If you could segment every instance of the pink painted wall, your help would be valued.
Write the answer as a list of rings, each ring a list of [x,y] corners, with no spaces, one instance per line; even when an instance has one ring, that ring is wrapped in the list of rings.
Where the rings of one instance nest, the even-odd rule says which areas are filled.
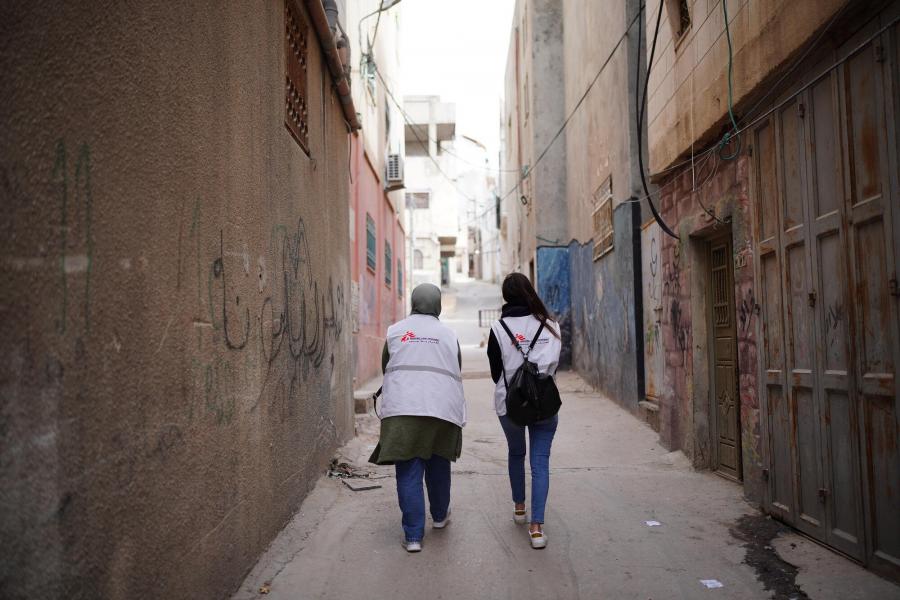
[[[402,225],[386,195],[379,175],[365,155],[361,136],[351,136],[350,172],[352,179],[350,190],[354,237],[351,241],[351,279],[359,288],[358,317],[358,331],[354,333],[354,387],[359,387],[380,374],[381,353],[387,327],[402,318],[406,312],[406,292],[398,287],[400,283],[405,287],[406,277],[405,249],[406,237]],[[366,220],[368,214],[376,224],[376,267],[374,271],[366,265]],[[392,275],[390,285],[385,282],[385,241],[392,247]],[[398,280],[397,267],[398,259],[402,269],[402,282]]]

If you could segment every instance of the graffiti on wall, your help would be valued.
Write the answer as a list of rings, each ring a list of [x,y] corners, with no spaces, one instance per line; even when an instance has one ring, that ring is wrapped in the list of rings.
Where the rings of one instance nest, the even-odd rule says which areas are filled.
[[[660,253],[662,231],[659,225],[655,222],[646,226],[641,232],[642,255],[643,313],[645,381],[645,395],[651,399],[657,399],[663,388],[665,371],[665,359],[662,343],[661,323],[663,280]]]
[[[239,243],[230,243],[223,230],[219,231],[217,250],[211,260],[197,268],[198,312],[193,323],[198,332],[196,343],[200,356],[193,363],[195,398],[189,410],[193,418],[195,407],[202,407],[218,425],[231,423],[238,405],[243,403],[247,412],[255,411],[263,399],[269,399],[273,413],[283,422],[294,417],[301,399],[311,389],[307,383],[317,373],[320,382],[332,376],[335,363],[334,353],[343,329],[347,308],[342,284],[315,274],[310,249],[310,233],[302,216],[291,226],[275,225],[270,236],[275,264],[269,270],[265,256],[260,256],[255,274],[251,270],[248,251],[228,251],[229,247],[245,248]],[[248,372],[252,382],[254,372],[262,372],[258,395],[242,402],[240,397],[246,387]],[[189,231],[198,249],[202,243],[195,223]],[[207,342],[213,351],[211,359],[205,350]],[[327,378],[318,372],[327,366]]]
[[[571,359],[570,279],[568,247],[538,247],[537,252],[537,292],[560,325],[563,341],[563,346],[560,358],[560,365],[564,367],[570,363]]]
[[[582,245],[574,241],[569,247],[572,314],[573,365],[589,383],[630,408],[637,408],[639,388],[635,352],[640,333],[636,329],[635,314],[633,253],[629,252],[635,216],[633,205],[621,204],[614,211],[614,250],[595,261],[592,241]]]

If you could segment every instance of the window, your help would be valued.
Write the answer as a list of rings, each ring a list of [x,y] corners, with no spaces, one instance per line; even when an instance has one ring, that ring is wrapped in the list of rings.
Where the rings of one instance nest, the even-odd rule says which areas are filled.
[[[366,262],[368,269],[374,272],[376,268],[376,258],[377,248],[375,223],[371,216],[367,212],[366,219],[366,250],[367,248]]]
[[[593,196],[594,203],[593,220],[593,235],[594,239],[593,260],[597,260],[613,249],[614,233],[612,214],[612,198],[611,175],[598,187]]]
[[[392,271],[393,261],[392,250],[391,246],[389,242],[385,240],[384,245],[385,274],[385,285],[390,287],[392,282]]]
[[[402,298],[403,294],[403,279],[402,264],[399,258],[397,261],[397,295]]]
[[[385,143],[386,147],[390,147],[391,118],[390,105],[386,103],[385,108]]]
[[[407,192],[405,196],[406,198],[406,207],[412,209],[428,209],[430,205],[430,198],[431,194],[428,190],[423,192]]]
[[[687,0],[666,0],[666,5],[667,13],[673,36],[676,45],[683,39],[691,27],[691,20]]]
[[[415,249],[413,255],[414,269],[420,270],[424,268],[424,256],[421,250]]]
[[[370,100],[374,103],[376,100],[376,68],[375,63],[369,55],[364,59],[363,68],[364,76],[367,90],[370,96]]]
[[[306,154],[310,155],[309,142],[307,79],[308,61],[308,26],[303,13],[298,11],[293,0],[285,0],[285,125]]]

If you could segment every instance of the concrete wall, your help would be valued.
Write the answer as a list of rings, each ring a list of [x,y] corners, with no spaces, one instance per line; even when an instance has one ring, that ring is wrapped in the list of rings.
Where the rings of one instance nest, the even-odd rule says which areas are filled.
[[[635,304],[640,248],[634,249],[635,221],[639,205],[628,201],[643,195],[637,169],[637,141],[635,131],[635,69],[643,71],[635,21],[625,41],[618,42],[640,9],[638,0],[590,2],[571,0],[562,3],[564,23],[565,107],[574,107],[599,72],[599,76],[566,130],[566,212],[572,241],[571,250],[573,341],[573,365],[588,381],[624,406],[636,411],[643,382],[640,375],[642,338],[635,318],[641,311]],[[595,192],[610,178],[612,190],[615,236],[613,249],[595,262],[592,257],[595,234],[592,215],[599,202]]]
[[[650,154],[649,170],[656,174],[690,151],[691,145],[701,146],[720,136],[727,119],[727,76],[728,52],[721,1],[717,0],[687,0],[692,27],[676,42],[669,20],[669,10],[664,9],[649,86],[648,111]],[[777,68],[790,59],[848,0],[824,0],[808,1],[774,0],[763,2],[748,0],[728,0],[728,9],[733,47],[733,77],[735,112],[741,117],[755,102],[755,98],[770,84]],[[649,50],[660,2],[666,2],[672,9],[679,3],[671,0],[652,0],[647,3],[645,30],[652,34],[645,38]]]
[[[0,165],[3,217],[0,302],[0,535],[0,596],[7,598],[219,598],[228,594],[295,510],[327,462],[334,447],[353,433],[348,288],[347,134],[339,103],[315,42],[309,50],[310,158],[302,151],[284,126],[284,3],[173,3],[150,0],[140,3],[7,3],[0,11],[0,65],[6,82],[0,93]]]
[[[614,211],[614,251],[597,260],[593,261],[593,241],[582,244],[574,240],[570,246],[572,355],[572,364],[587,381],[630,410],[637,411],[642,388],[637,365],[641,355],[640,342],[635,331],[636,315],[634,269],[634,226],[638,210],[633,203],[622,203]]]
[[[515,187],[522,171],[535,166],[529,177],[524,179],[518,189],[504,199],[502,211],[506,218],[506,241],[501,263],[504,270],[530,273],[538,246],[564,244],[569,241],[566,205],[566,133],[561,134],[539,164],[535,164],[539,155],[548,145],[565,118],[565,96],[563,58],[563,12],[561,4],[555,0],[518,0],[514,12],[506,72],[504,109],[505,149],[502,153],[502,167],[505,171],[501,188],[503,197]]]
[[[535,246],[567,243],[569,239],[566,205],[566,130],[562,133],[539,163],[535,164],[538,158],[559,130],[567,114],[563,52],[563,9],[558,0],[531,0],[531,23],[528,31],[530,47],[526,49],[526,61],[530,91],[528,95],[530,116],[530,140],[527,164],[533,166],[527,197],[534,206],[532,214]]]

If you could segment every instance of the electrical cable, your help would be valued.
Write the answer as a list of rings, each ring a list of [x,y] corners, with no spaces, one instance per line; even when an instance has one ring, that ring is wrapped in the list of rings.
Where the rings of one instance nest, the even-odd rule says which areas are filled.
[[[784,81],[810,54],[821,43],[822,39],[830,30],[834,24],[841,17],[845,11],[852,3],[847,1],[831,18],[815,39],[808,45],[806,49],[781,76],[775,83],[767,87],[766,91],[747,112],[747,116],[751,115],[772,93],[778,90]]]
[[[799,95],[807,90],[857,54],[870,43],[900,22],[900,17],[896,17],[876,31],[872,35],[861,42],[844,56],[825,68],[818,74],[794,92],[757,117],[741,126],[734,134],[739,134],[744,132],[758,124],[775,112],[788,104]],[[691,162],[689,158],[672,165],[656,173],[657,177],[680,169]],[[716,143],[693,158],[699,158],[718,150],[720,144]],[[793,71],[799,64],[799,60],[789,68],[788,72]],[[760,105],[761,100],[749,111],[747,116]],[[812,51],[813,47],[810,47],[804,55],[800,57],[802,59]],[[773,86],[766,96],[777,90]],[[785,75],[778,83],[788,76]],[[816,42],[820,41],[822,36]]]
[[[436,159],[427,150],[427,144],[419,137],[414,128],[410,128],[418,143],[426,147],[427,156],[434,164],[439,172],[456,190],[459,194],[469,201],[475,202],[477,200],[470,197],[464,192],[459,187],[456,183],[443,169]],[[393,94],[381,73],[376,63],[372,61],[376,75],[382,83],[386,94],[398,109],[406,124],[412,124],[410,118]]]
[[[368,42],[369,54],[371,54],[374,47],[377,36],[381,18],[382,14],[386,9],[381,7],[383,2],[379,4],[379,8],[373,33],[372,40]]]
[[[741,138],[735,132],[739,129],[733,110],[733,49],[726,0],[721,0],[728,51],[727,83],[728,97],[728,102],[727,107],[732,126],[732,131],[725,133],[719,145],[718,153],[720,158],[724,160],[734,160],[739,156],[742,148]],[[732,153],[726,154],[725,149],[734,137],[735,138],[737,147]]]
[[[528,166],[526,172],[520,177],[515,186],[508,191],[502,196],[501,200],[504,200],[520,188],[521,184],[531,173],[541,161],[561,134],[566,128],[571,119],[581,106],[591,90],[613,57],[635,22],[639,20],[642,10],[639,10],[636,16],[632,18],[621,35],[609,54],[603,62],[600,68],[578,101],[555,134],[539,155],[532,165]]]
[[[636,128],[639,172],[643,189],[646,195],[648,204],[655,221],[659,224],[661,229],[669,236],[677,239],[678,237],[669,227],[662,218],[652,200],[646,179],[643,158],[642,132],[644,112],[646,105],[650,74],[655,53],[661,21],[662,11],[665,4],[660,0],[660,3],[650,55],[648,59],[647,68],[643,93],[638,90],[635,92],[641,95],[640,109],[637,116]],[[638,10],[638,17],[643,13],[642,9]]]
[[[518,169],[495,169],[483,165],[479,165],[465,159],[454,152],[450,149],[442,146],[440,151],[456,158],[461,162],[471,167],[484,170],[490,173],[494,173],[498,171],[503,172],[518,172]],[[422,124],[407,123],[414,129],[417,128],[421,131],[423,127]],[[428,135],[426,130],[425,134],[425,138],[428,142],[435,141]]]

